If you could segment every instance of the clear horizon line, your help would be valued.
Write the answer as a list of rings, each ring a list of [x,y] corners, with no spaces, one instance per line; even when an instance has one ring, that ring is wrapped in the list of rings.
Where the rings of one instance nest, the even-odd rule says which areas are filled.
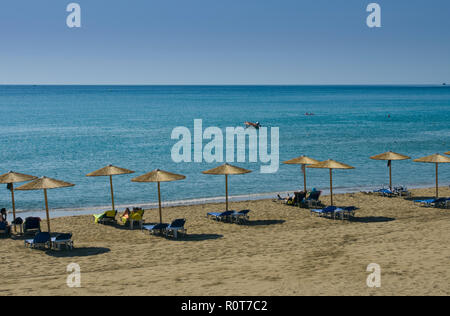
[[[116,83],[94,83],[96,84],[88,83],[84,84],[78,83],[65,83],[61,84],[57,83],[14,83],[0,84],[0,86],[194,86],[245,86],[300,86],[368,86],[445,86],[448,84],[445,82],[441,83],[336,83],[316,84],[312,83],[308,84],[281,83],[275,84],[260,84],[256,83],[248,84],[230,83],[186,84],[175,83],[175,84],[164,83],[156,84],[138,84],[122,83],[124,84]]]

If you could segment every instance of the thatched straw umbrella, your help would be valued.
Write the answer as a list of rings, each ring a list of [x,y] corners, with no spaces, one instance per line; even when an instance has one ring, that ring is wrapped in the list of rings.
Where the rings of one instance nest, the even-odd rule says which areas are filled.
[[[447,157],[439,154],[435,154],[429,156],[413,160],[415,161],[413,162],[431,163],[435,163],[436,167],[436,198],[440,197],[439,196],[438,181],[438,167],[439,163],[450,163],[450,158]]]
[[[304,183],[304,190],[305,194],[307,192],[306,173],[306,165],[310,165],[319,163],[320,162],[316,160],[308,157],[306,156],[301,156],[296,158],[283,162],[284,164],[297,165],[301,165],[302,173],[303,171]]]
[[[446,155],[450,155],[450,151],[445,153]]]
[[[201,172],[204,174],[215,175],[225,175],[225,179],[226,207],[226,211],[228,211],[228,176],[231,175],[236,175],[250,173],[251,171],[249,170],[234,166],[231,165],[227,163],[224,164],[218,167],[205,171]]]
[[[162,223],[162,212],[161,195],[160,182],[168,182],[182,180],[186,178],[184,175],[180,175],[168,172],[158,169],[135,178],[130,181],[134,182],[147,183],[153,182],[157,182],[158,191],[159,211],[160,223]]]
[[[335,169],[354,169],[354,167],[332,160],[328,160],[326,161],[320,162],[316,164],[307,166],[309,168],[314,168],[329,169],[330,175],[330,186],[331,202],[331,206],[333,206],[333,191],[332,170]]]
[[[374,156],[370,157],[370,159],[377,160],[381,160],[388,161],[389,173],[389,185],[391,192],[392,190],[392,161],[406,160],[410,159],[410,157],[390,151]]]
[[[0,183],[3,184],[11,184],[10,190],[11,190],[12,207],[13,211],[14,227],[14,232],[16,232],[16,210],[15,206],[14,189],[14,183],[18,183],[30,181],[36,179],[37,179],[37,177],[29,175],[18,173],[11,171],[7,173],[0,176]]]
[[[113,187],[112,176],[119,175],[129,174],[133,174],[135,172],[130,170],[118,167],[111,165],[110,165],[96,171],[90,173],[85,176],[90,177],[92,177],[109,176],[110,180],[111,195],[112,205],[112,210],[115,211],[114,192]]]
[[[47,195],[47,190],[52,189],[68,187],[72,187],[75,185],[70,183],[45,177],[43,177],[36,180],[21,186],[15,190],[27,191],[32,190],[43,190],[44,192],[47,221],[48,231],[50,234],[50,220]]]

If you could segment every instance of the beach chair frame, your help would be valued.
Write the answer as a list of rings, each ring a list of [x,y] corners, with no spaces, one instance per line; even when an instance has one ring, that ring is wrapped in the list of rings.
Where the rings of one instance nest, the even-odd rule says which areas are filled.
[[[9,226],[6,222],[4,225],[5,228],[0,230],[0,236],[3,237],[7,238],[11,237],[11,226]]]
[[[99,224],[104,224],[102,225],[109,224],[116,224],[117,222],[116,218],[118,213],[118,212],[116,209],[114,212],[115,212],[114,218],[113,216],[107,216],[107,213],[112,211],[107,211],[100,215],[104,215],[96,222]],[[96,221],[96,217],[94,214],[94,222]]]
[[[183,226],[186,224],[186,219],[175,219],[171,224],[166,227],[165,232],[166,237],[170,237],[171,235],[176,239],[178,238],[178,234],[180,233],[184,235],[188,234],[187,233],[187,229]],[[175,225],[178,223],[182,223],[182,226],[173,226],[171,225]]]
[[[35,235],[41,232],[40,222],[40,218],[38,221],[38,218],[34,217],[27,217],[22,225],[23,233],[25,235]],[[28,228],[27,227],[27,223],[32,219],[36,222],[38,227]]]
[[[159,224],[153,224],[143,225],[142,227],[142,231],[148,231],[149,233],[149,235],[159,235],[161,236],[165,234],[166,230],[166,229],[169,225],[170,224],[162,223],[163,224],[157,223]]]
[[[249,222],[249,217],[248,212],[249,214],[250,210],[241,210],[240,212],[236,212],[231,215],[232,217],[232,221],[233,221],[238,224],[244,224],[248,222]]]
[[[221,222],[227,222],[232,223],[233,221],[233,217],[232,215],[237,211],[226,211],[222,212],[218,212],[214,213],[214,212],[207,213],[206,217],[209,219],[211,218],[212,219]]]
[[[43,233],[37,233],[34,239],[29,239],[24,241],[24,244],[26,248],[35,249],[47,249],[45,248],[51,249],[51,238],[49,234],[48,235],[48,240],[47,240],[44,242],[37,242],[36,239],[40,236],[38,235]]]
[[[57,250],[61,250],[62,246],[64,246],[66,250],[73,250],[74,246],[74,243],[72,239],[72,234],[65,234],[64,238],[60,239],[58,239],[58,236],[56,237],[51,238],[51,248]]]

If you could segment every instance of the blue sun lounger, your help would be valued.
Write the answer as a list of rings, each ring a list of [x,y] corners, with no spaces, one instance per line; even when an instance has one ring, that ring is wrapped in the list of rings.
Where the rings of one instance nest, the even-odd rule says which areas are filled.
[[[336,218],[336,215],[340,215],[340,216],[342,220],[346,217],[348,218],[353,217],[357,208],[354,206],[349,206],[351,207],[347,207],[337,208],[334,212],[334,218]]]
[[[50,248],[51,246],[51,237],[49,233],[47,232],[39,232],[41,233],[37,233],[34,239],[25,240],[25,247],[29,247],[33,249],[45,249],[46,247]]]
[[[147,231],[151,234],[163,234],[168,226],[169,226],[169,224],[163,223],[159,223],[157,224],[147,225],[143,225],[142,229]]]
[[[436,207],[441,205],[442,206],[447,207],[449,203],[447,202],[450,201],[450,198],[439,198],[437,199],[432,199],[418,200],[414,200],[414,203],[418,203],[426,207]]]
[[[233,221],[239,224],[242,224],[248,221],[249,219],[248,213],[252,210],[245,209],[247,210],[242,210],[238,212],[236,211],[231,215]]]
[[[172,234],[174,238],[178,238],[178,233],[186,234],[187,231],[184,226],[186,222],[186,219],[175,219],[170,225],[166,227],[165,232],[166,232],[166,236],[168,236]]]
[[[73,250],[73,247],[72,234],[68,233],[70,234],[59,234],[58,236],[51,238],[51,245],[53,249],[57,249],[60,250],[62,246],[66,246],[64,247],[68,250]]]
[[[232,221],[232,217],[235,212],[236,211],[227,211],[223,212],[213,212],[207,213],[207,218],[211,218],[218,221],[227,221],[231,222]]]
[[[11,228],[8,224],[4,222],[0,222],[0,236],[10,237],[11,235]]]
[[[37,217],[27,217],[23,225],[23,230],[25,235],[30,235],[38,233],[42,232],[41,231],[40,225],[41,219]]]
[[[314,214],[318,215],[319,216],[323,216],[332,213],[334,213],[338,208],[334,206],[328,206],[328,207],[321,209],[311,209],[311,215]]]
[[[426,206],[431,207],[432,204],[435,203],[436,199],[426,199],[424,200],[414,200],[414,203],[416,203]]]
[[[378,190],[374,190],[374,193],[379,193],[383,196],[386,196],[391,197],[397,195],[394,192],[389,189],[380,189]]]

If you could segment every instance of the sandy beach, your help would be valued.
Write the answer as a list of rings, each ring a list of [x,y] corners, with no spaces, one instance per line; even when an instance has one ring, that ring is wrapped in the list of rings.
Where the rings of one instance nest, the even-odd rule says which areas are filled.
[[[52,221],[52,229],[56,232],[72,232],[76,248],[73,252],[31,250],[24,247],[23,239],[0,239],[1,266],[0,273],[2,284],[0,295],[392,295],[450,295],[450,210],[420,207],[403,198],[388,198],[360,193],[335,195],[336,204],[342,206],[354,205],[359,208],[353,221],[343,221],[311,216],[309,210],[285,205],[269,200],[230,203],[233,209],[252,209],[249,225],[225,224],[206,219],[205,212],[223,209],[224,204],[212,204],[165,208],[162,213],[164,221],[169,222],[176,218],[187,218],[188,237],[177,240],[167,239],[146,234],[139,230],[129,230],[119,226],[107,226],[94,224],[91,216],[82,216],[59,218]],[[382,288],[368,288],[366,282],[368,274],[367,266],[372,263],[381,265]],[[81,266],[81,288],[68,288],[66,266],[73,262]],[[413,197],[433,197],[434,188],[413,190]],[[144,217],[148,223],[158,221],[158,210],[149,210]],[[441,196],[450,196],[450,189],[444,186],[440,192]],[[324,204],[329,203],[329,196],[321,198]]]

